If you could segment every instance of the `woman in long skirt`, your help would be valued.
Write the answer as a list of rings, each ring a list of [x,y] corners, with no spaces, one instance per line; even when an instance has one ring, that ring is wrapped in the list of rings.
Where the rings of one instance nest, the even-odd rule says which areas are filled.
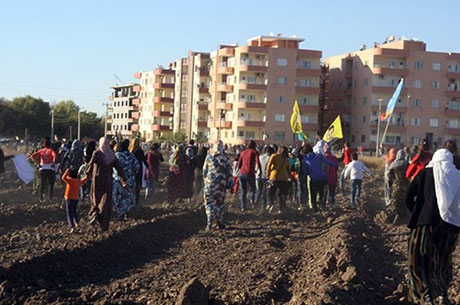
[[[94,223],[97,219],[100,225],[102,230],[107,231],[109,228],[113,199],[112,198],[113,182],[112,171],[115,168],[120,176],[122,185],[126,185],[126,178],[123,169],[118,162],[116,157],[110,146],[109,140],[103,136],[99,141],[99,149],[94,152],[86,170],[87,175],[91,178],[92,185],[90,194],[91,204],[91,209],[89,215],[90,219],[90,223]]]
[[[452,277],[452,255],[457,241],[460,224],[460,173],[453,163],[453,153],[446,149],[439,149],[433,156],[432,160],[425,169],[423,169],[411,183],[406,198],[406,204],[412,215],[408,226],[411,230],[408,246],[409,284],[409,300],[415,304],[429,305],[440,304],[450,304],[447,293]]]
[[[396,156],[396,150],[395,148],[391,148],[385,156],[385,160],[384,179],[384,197],[385,203],[387,207],[391,204],[391,193],[390,178],[389,173],[390,175],[390,167],[391,163],[395,160]]]

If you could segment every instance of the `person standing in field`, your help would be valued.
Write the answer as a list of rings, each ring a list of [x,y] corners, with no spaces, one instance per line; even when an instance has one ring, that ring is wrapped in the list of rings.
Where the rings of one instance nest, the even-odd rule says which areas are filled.
[[[340,191],[343,193],[345,192],[344,179],[345,168],[352,160],[352,153],[355,151],[350,147],[350,143],[349,142],[345,142],[344,144],[343,157],[344,168],[342,170],[340,175],[339,182]]]
[[[392,210],[395,215],[393,222],[394,225],[400,219],[405,219],[407,216],[407,209],[404,203],[405,197],[409,183],[405,176],[408,165],[405,152],[403,150],[399,150],[394,161],[390,164],[389,169],[389,186],[391,190],[391,195],[389,208]]]
[[[366,172],[372,178],[372,173],[362,162],[358,160],[358,155],[355,151],[352,155],[352,162],[347,165],[345,172],[345,179],[350,175],[351,184],[350,208],[354,208],[355,204],[356,199],[359,203],[362,186],[363,176],[363,172]]]
[[[86,174],[90,176],[92,184],[90,197],[91,199],[91,209],[89,215],[91,224],[95,223],[95,221],[98,221],[103,231],[107,231],[109,228],[111,213],[113,202],[113,177],[112,175],[113,169],[116,169],[118,174],[121,178],[122,187],[127,185],[125,174],[114,153],[110,147],[110,142],[105,136],[99,139],[99,149],[94,152],[86,170]]]
[[[65,196],[64,197],[66,201],[66,208],[68,224],[71,232],[72,234],[78,226],[78,220],[77,207],[79,199],[79,191],[81,186],[86,183],[88,177],[84,176],[81,180],[78,176],[78,172],[73,169],[68,169],[63,173],[62,179],[66,184]]]
[[[416,175],[410,184],[406,197],[406,206],[412,213],[408,226],[411,231],[408,243],[409,295],[409,301],[415,304],[433,305],[438,304],[452,304],[448,299],[448,290],[453,277],[452,254],[456,247],[460,225],[460,171],[455,166],[452,152],[447,149],[440,149],[434,153],[430,163]]]
[[[142,187],[142,183],[143,165],[147,166],[145,155],[145,154],[140,145],[141,143],[139,138],[134,138],[129,146],[129,152],[133,154],[137,160],[139,164],[139,169],[136,174],[135,179],[135,203],[136,207],[139,203],[140,197],[140,192]]]
[[[147,158],[146,158],[148,166],[145,173],[145,179],[147,185],[145,195],[145,199],[151,198],[155,195],[156,187],[159,182],[160,172],[160,165],[164,160],[162,155],[159,151],[159,146],[156,142],[150,147],[150,151],[147,154]]]
[[[391,189],[389,172],[391,163],[395,160],[396,156],[396,152],[397,152],[395,148],[391,148],[385,156],[385,160],[384,179],[384,195],[385,205],[388,207],[391,203],[392,189]]]
[[[262,168],[259,159],[259,155],[256,149],[256,141],[251,140],[249,144],[247,149],[243,150],[240,154],[238,162],[239,174],[239,180],[241,188],[240,208],[243,213],[246,209],[246,204],[248,188],[247,185],[249,184],[251,191],[251,196],[250,202],[253,207],[255,203],[256,189],[256,183],[255,178],[256,168]]]
[[[432,154],[429,151],[429,143],[427,140],[423,140],[419,145],[418,149],[418,153],[414,156],[406,172],[406,178],[410,181],[414,180],[420,171],[424,169],[429,162],[430,162],[432,158]]]
[[[30,157],[39,167],[40,184],[39,191],[39,199],[42,203],[44,199],[44,190],[46,186],[48,189],[48,197],[51,201],[53,196],[54,190],[54,186],[56,178],[55,175],[54,166],[57,156],[55,152],[51,147],[51,143],[48,137],[43,142],[43,148],[32,154]]]

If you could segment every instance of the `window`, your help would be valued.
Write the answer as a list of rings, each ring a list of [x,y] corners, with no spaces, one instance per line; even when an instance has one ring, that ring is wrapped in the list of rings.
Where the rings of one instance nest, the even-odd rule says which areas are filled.
[[[255,132],[253,131],[246,131],[246,138],[249,139],[254,139],[255,137]]]
[[[431,118],[429,124],[431,127],[438,127],[439,123],[439,120],[435,118]]]
[[[244,137],[244,131],[240,130],[239,132],[238,130],[238,136],[240,137]]]
[[[284,96],[277,96],[276,98],[276,102],[281,103],[285,103],[286,101],[286,97]]]
[[[287,59],[285,58],[278,58],[277,61],[277,66],[287,66]]]
[[[275,114],[275,121],[284,122],[285,120],[285,115],[283,114]]]
[[[297,86],[300,87],[311,87],[311,80],[309,79],[302,79],[297,81]]]
[[[433,81],[432,84],[432,89],[439,90],[440,88],[440,82],[438,81]]]
[[[311,69],[311,62],[307,61],[303,61],[300,63],[300,67],[303,68],[307,69]]]
[[[420,138],[418,137],[411,137],[411,145],[418,145],[420,142]]]
[[[287,83],[287,78],[285,77],[277,77],[277,84],[284,85]]]
[[[415,61],[414,64],[414,68],[417,70],[421,70],[423,67],[423,63],[419,61]]]
[[[460,110],[460,102],[456,101],[452,101],[448,103],[448,107],[449,109]]]
[[[411,103],[413,103],[413,107],[421,107],[421,101],[420,99],[416,99]]]
[[[413,118],[411,119],[412,125],[413,126],[420,126],[421,122],[420,118]]]
[[[285,138],[285,133],[283,132],[274,132],[274,139],[278,141],[283,141]]]
[[[396,144],[400,143],[401,139],[401,137],[399,136],[386,136],[385,139],[385,143],[390,144]]]
[[[367,104],[367,97],[363,97],[363,105]]]
[[[448,120],[448,122],[447,127],[450,128],[460,128],[460,124],[458,120],[450,119],[452,120]]]
[[[309,123],[309,119],[308,115],[301,115],[301,122],[305,124],[308,123]]]
[[[361,135],[361,143],[365,143],[366,139],[365,141],[366,136],[365,135]]]
[[[420,80],[414,80],[414,88],[422,88],[422,81]]]
[[[362,118],[362,122],[365,123],[366,123],[366,116],[363,116]]]
[[[364,86],[368,86],[368,79],[366,78],[363,79],[363,84]]]
[[[300,105],[313,105],[313,102],[311,98],[309,97],[303,97],[299,100],[298,100]]]
[[[440,71],[441,69],[441,64],[436,62],[433,62],[432,67],[433,70],[436,71]]]
[[[431,108],[438,108],[439,106],[439,100],[432,100],[431,103]]]

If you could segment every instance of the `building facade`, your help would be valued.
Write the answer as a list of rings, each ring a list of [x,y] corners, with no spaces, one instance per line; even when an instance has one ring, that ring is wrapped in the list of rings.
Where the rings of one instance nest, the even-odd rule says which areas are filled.
[[[373,48],[368,49],[364,46],[358,51],[327,58],[325,61],[328,68],[329,85],[325,107],[326,121],[341,113],[346,125],[351,126],[345,137],[355,146],[362,146],[369,149],[376,149],[377,138],[381,143],[386,120],[378,124],[378,117],[385,112],[387,104],[400,80],[404,78],[404,86],[391,118],[383,144],[388,145],[418,144],[425,137],[437,148],[447,139],[453,139],[460,143],[460,53],[454,53],[426,51],[426,44],[421,41],[398,39],[390,36],[383,44],[375,43]]]
[[[211,82],[208,126],[211,140],[221,139],[226,143],[235,145],[246,144],[249,140],[264,141],[280,144],[292,144],[296,141],[291,130],[290,121],[294,100],[299,102],[304,131],[312,140],[318,130],[318,121],[321,67],[320,68],[321,51],[300,49],[299,44],[305,39],[293,37],[269,36],[259,36],[248,40],[248,45],[244,46],[223,45],[217,50],[211,53],[211,63],[210,76]]]
[[[117,85],[112,87],[112,93],[109,99],[111,103],[111,107],[112,113],[111,117],[107,119],[108,124],[107,133],[108,135],[125,137],[137,135],[138,129],[139,110],[138,105],[134,102],[138,97],[138,92],[134,89],[138,87],[138,84],[128,84],[124,85]]]
[[[138,104],[140,112],[139,119],[139,131],[141,136],[147,141],[168,137],[173,131],[174,96],[175,82],[175,71],[171,68],[166,69],[160,66],[154,70],[143,72],[138,72],[134,74],[135,78],[140,79],[140,85],[134,88],[139,91],[139,98],[135,100],[135,104]]]

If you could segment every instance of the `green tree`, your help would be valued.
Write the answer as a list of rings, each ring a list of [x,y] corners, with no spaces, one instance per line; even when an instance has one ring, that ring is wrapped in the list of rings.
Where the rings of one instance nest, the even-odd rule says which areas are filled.
[[[76,138],[77,132],[77,119],[79,108],[72,100],[64,100],[57,103],[58,104],[53,105],[52,109],[54,112],[55,123],[54,132],[59,138],[65,137],[63,138],[69,139],[70,135],[70,126],[72,126],[72,138]]]
[[[170,134],[169,141],[171,143],[185,143],[187,138],[186,134],[183,132],[177,132]]]
[[[197,144],[202,144],[208,142],[208,138],[201,132],[198,132],[196,136],[196,139],[195,140]]]
[[[6,102],[7,106],[11,109],[14,115],[14,119],[10,131],[17,135],[23,135],[25,128],[28,128],[30,136],[39,137],[48,136],[50,132],[50,107],[49,103],[45,102],[40,98],[36,98],[28,95],[29,96],[15,98],[10,102]]]

